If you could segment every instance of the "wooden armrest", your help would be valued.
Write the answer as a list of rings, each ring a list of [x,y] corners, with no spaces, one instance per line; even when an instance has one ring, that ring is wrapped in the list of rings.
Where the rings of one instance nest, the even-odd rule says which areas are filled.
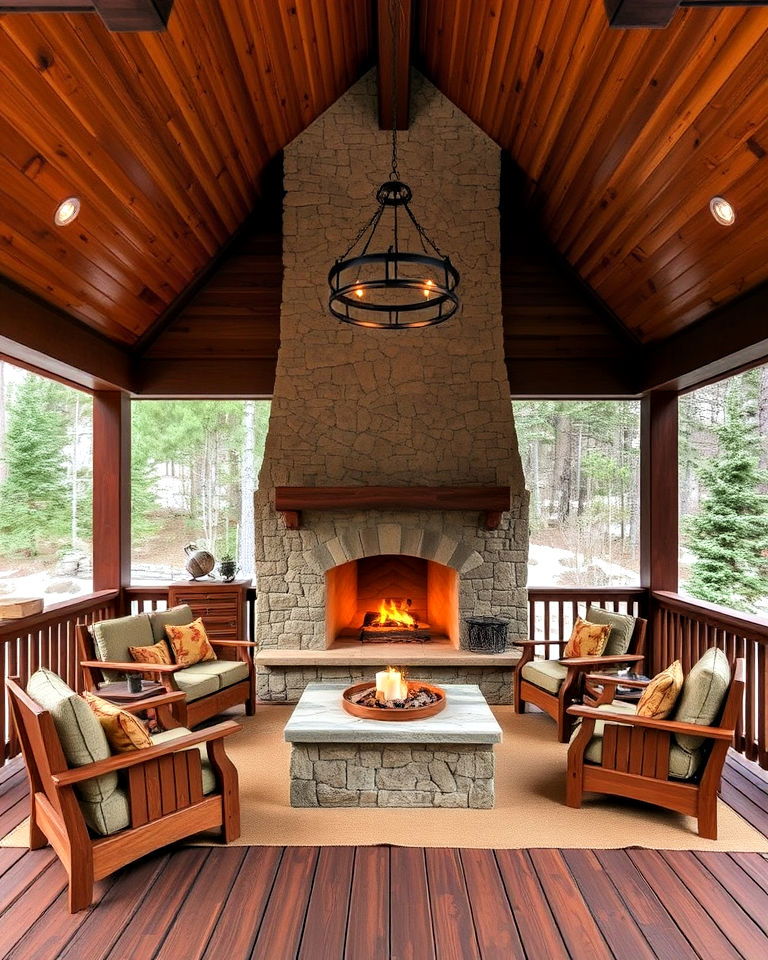
[[[185,700],[187,695],[181,691],[175,691],[168,693],[149,697],[143,700],[128,703],[120,704],[121,709],[131,713],[154,708]]]
[[[133,662],[119,662],[95,660],[88,661],[81,661],[81,666],[85,667],[103,669],[109,669],[124,672],[133,672],[174,673],[184,668],[177,664],[152,664]]]
[[[668,720],[653,719],[648,717],[639,717],[633,714],[615,713],[587,706],[574,705],[568,708],[567,712],[571,715],[614,723],[618,723],[662,731],[671,734],[679,734],[690,735],[709,739],[732,740],[735,731],[717,727],[703,726]]]
[[[605,656],[598,656],[560,659],[559,663],[568,667],[573,666],[581,669],[583,668],[604,665],[641,662],[645,659],[644,655],[637,655],[623,654],[625,655]]]
[[[547,645],[552,645],[565,646],[568,642],[568,640],[532,640],[517,640],[513,642],[513,646],[529,647]]]
[[[247,641],[214,639],[208,638],[211,645],[215,647],[217,646],[228,647],[249,647],[254,648],[258,647],[258,643]]]
[[[584,678],[588,682],[598,683],[604,686],[611,686],[615,687],[620,685],[627,687],[640,689],[644,688],[651,682],[650,679],[646,680],[631,679],[615,675],[593,674],[589,674]]]
[[[52,782],[59,788],[70,786],[80,782],[141,764],[197,745],[204,742],[223,738],[241,730],[243,725],[230,720],[158,745],[125,753],[117,754],[103,761],[99,761],[51,775]]]

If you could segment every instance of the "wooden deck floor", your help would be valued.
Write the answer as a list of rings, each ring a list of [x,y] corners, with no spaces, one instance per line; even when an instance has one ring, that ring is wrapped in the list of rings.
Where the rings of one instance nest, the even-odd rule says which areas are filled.
[[[50,852],[0,849],[0,957],[21,960],[129,960],[225,960],[301,958],[305,960],[483,960],[585,958],[625,960],[659,957],[671,960],[741,958],[757,960],[768,956],[768,859],[758,854],[565,850],[496,851],[387,848],[179,848],[150,857],[97,885],[97,904],[73,918],[66,912],[64,871]],[[768,836],[768,779],[736,755],[727,762],[723,797]],[[16,762],[0,771],[0,835],[4,835],[27,815],[24,769]]]

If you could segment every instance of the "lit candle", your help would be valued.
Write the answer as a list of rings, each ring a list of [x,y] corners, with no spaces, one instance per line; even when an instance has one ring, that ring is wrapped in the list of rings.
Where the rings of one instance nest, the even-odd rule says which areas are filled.
[[[398,700],[403,698],[403,690],[407,690],[407,686],[402,680],[401,672],[392,667],[387,667],[386,671],[380,671],[376,673],[376,696],[384,700]]]

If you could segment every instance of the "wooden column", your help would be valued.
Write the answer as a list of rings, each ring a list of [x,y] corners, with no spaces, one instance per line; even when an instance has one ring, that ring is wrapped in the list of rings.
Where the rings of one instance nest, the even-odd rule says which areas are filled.
[[[378,0],[377,18],[378,32],[378,72],[377,77],[378,89],[379,129],[391,129],[393,124],[393,109],[396,109],[397,130],[406,130],[409,126],[410,88],[410,71],[413,7],[412,0],[395,0],[394,9],[390,12],[390,0]],[[396,74],[393,70],[393,48],[397,51],[397,60]]]
[[[678,591],[678,525],[678,394],[673,391],[654,391],[645,396],[641,403],[641,584],[653,590]]]
[[[115,391],[96,391],[93,397],[93,591],[119,588],[129,584],[130,578],[130,400],[128,393]]]

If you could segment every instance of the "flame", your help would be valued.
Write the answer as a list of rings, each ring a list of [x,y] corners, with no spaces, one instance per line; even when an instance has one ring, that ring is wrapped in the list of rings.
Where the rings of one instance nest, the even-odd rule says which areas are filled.
[[[379,609],[378,616],[372,624],[377,626],[394,625],[412,627],[417,627],[417,620],[407,612],[407,601],[403,600],[399,603],[394,600],[382,600]]]

